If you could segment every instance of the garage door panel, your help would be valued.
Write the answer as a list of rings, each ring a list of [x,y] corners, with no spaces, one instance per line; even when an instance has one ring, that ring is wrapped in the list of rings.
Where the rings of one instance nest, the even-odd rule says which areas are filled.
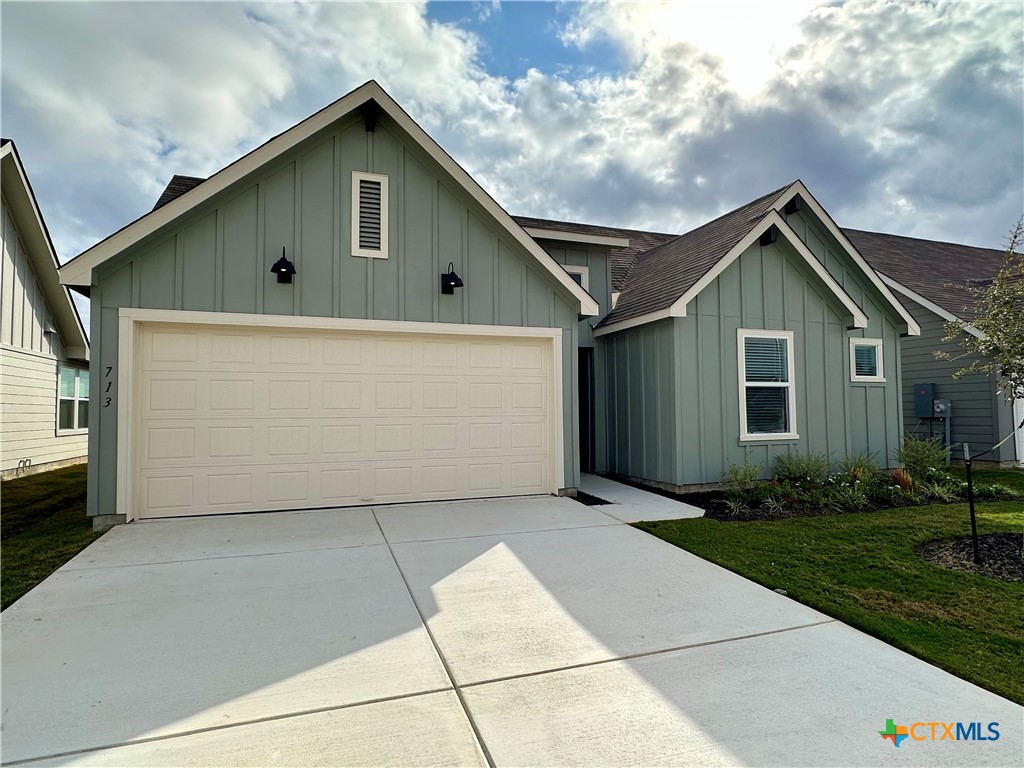
[[[314,331],[259,331],[143,326],[138,390],[140,405],[136,430],[137,494],[141,517],[302,508],[549,492],[553,489],[553,365],[550,340]]]

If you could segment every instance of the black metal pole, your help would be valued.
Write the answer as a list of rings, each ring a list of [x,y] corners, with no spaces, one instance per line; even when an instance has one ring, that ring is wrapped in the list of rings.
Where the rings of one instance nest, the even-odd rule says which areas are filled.
[[[975,564],[980,564],[981,560],[979,550],[979,543],[977,531],[976,520],[972,475],[972,463],[968,446],[965,442],[964,447],[964,457],[968,490],[968,498],[971,523],[973,552]]]

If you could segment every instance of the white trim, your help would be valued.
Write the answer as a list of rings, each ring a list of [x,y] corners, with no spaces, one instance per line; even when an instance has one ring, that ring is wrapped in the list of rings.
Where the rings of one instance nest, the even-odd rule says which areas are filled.
[[[254,173],[274,159],[358,108],[371,99],[435,161],[447,172],[529,253],[580,303],[582,316],[596,316],[601,312],[598,302],[566,275],[557,262],[532,239],[486,191],[433,140],[376,82],[371,80],[218,172],[201,184],[162,207],[149,213],[94,246],[59,269],[60,281],[63,285],[90,286],[93,269],[250,174]]]
[[[883,339],[851,337],[849,346],[850,362],[850,381],[856,383],[885,383],[883,356],[884,358]],[[870,376],[861,376],[856,373],[856,356],[855,351],[858,346],[872,347],[875,349],[876,375]]]
[[[579,243],[600,245],[621,248],[629,247],[630,239],[622,237],[602,236],[524,226],[524,231],[532,237],[538,239],[573,242]]]
[[[660,320],[675,316],[685,316],[685,311],[681,314],[672,311],[672,307],[663,309],[600,327],[594,329],[593,334],[595,338]]]
[[[622,293],[619,291],[613,291],[611,294],[611,306],[613,310],[618,302],[619,297]]]
[[[882,295],[906,322],[908,335],[919,336],[921,332],[920,326],[909,312],[899,301],[880,278],[877,272],[872,268],[808,190],[804,184],[798,180],[779,198],[773,207],[780,212],[796,194],[800,194],[818,219],[865,274]]]
[[[571,275],[575,274],[580,275],[582,280],[581,284],[583,288],[589,292],[589,267],[576,265],[563,265],[563,267],[567,273]]]
[[[737,328],[737,347],[738,369],[740,433],[739,438],[741,442],[787,440],[791,441],[799,439],[796,422],[796,415],[794,339],[794,332],[783,330],[753,329]],[[787,397],[789,431],[785,433],[748,433],[746,422],[746,395],[747,384],[745,376],[745,347],[744,340],[749,337],[770,338],[782,338],[787,340],[788,381],[775,386],[788,388],[788,399]],[[754,383],[753,386],[774,386],[769,383]]]
[[[292,316],[127,308],[120,308],[118,318],[117,423],[116,512],[125,516],[126,522],[134,519],[138,504],[134,473],[136,448],[133,444],[134,402],[137,396],[136,353],[143,323],[192,324],[196,325],[350,331],[526,338],[549,338],[551,343],[552,387],[550,493],[554,494],[565,487],[565,455],[563,372],[563,328],[503,326]]]
[[[892,289],[924,307],[948,322],[956,322],[961,324],[965,332],[980,339],[986,339],[986,334],[934,303],[884,274],[879,272],[880,279]]]
[[[758,240],[762,234],[774,225],[837,299],[841,302],[853,318],[853,328],[865,328],[868,324],[868,318],[863,311],[844,290],[780,215],[777,211],[773,210],[767,214],[721,259],[707,272],[682,296],[672,305],[673,313],[679,316],[686,316],[686,305],[717,278],[720,274]]]
[[[1011,406],[1011,414],[1015,435],[1015,448],[1017,465],[1024,468],[1024,426],[1020,426],[1024,418],[1024,400],[1020,399],[1015,399]]]
[[[388,176],[381,174],[353,171],[351,185],[351,256],[356,257],[387,259],[389,255],[388,234],[390,200],[388,194]],[[381,241],[381,248],[377,250],[359,247],[360,215],[361,211],[360,194],[360,182],[363,180],[378,182],[380,186],[381,209],[380,214]]]
[[[83,371],[88,373],[90,368],[74,365],[67,361],[58,361],[56,373],[56,387],[55,436],[60,437],[88,434],[88,427],[82,428],[77,426],[79,415],[79,404],[82,399],[89,403],[89,392],[82,398],[80,390],[80,375]],[[65,397],[60,394],[61,376],[61,370],[66,368],[75,372],[74,385],[74,394],[70,397]],[[61,411],[60,407],[62,399],[73,401],[72,422],[75,426],[68,428],[60,428],[60,421]],[[90,405],[89,419],[93,418]]]

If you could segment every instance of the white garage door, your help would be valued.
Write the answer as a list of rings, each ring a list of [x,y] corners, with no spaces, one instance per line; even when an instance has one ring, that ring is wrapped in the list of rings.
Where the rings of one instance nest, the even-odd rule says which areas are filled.
[[[134,495],[139,518],[541,493],[555,491],[553,358],[551,338],[471,336],[143,324],[137,338],[134,447]]]

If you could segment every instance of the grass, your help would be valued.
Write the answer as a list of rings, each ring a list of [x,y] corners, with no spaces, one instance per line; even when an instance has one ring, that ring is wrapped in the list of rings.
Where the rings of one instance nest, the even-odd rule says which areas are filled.
[[[972,481],[977,484],[997,484],[1024,493],[1024,470],[1012,469],[979,469],[972,466]],[[966,479],[966,473],[963,467],[951,466],[950,472],[959,478]]]
[[[86,464],[73,466],[0,483],[0,499],[3,509],[0,522],[0,610],[5,609],[98,537],[86,515]]]
[[[920,545],[931,540],[960,538],[971,533],[967,504],[912,507],[857,514],[757,522],[719,522],[708,518],[641,523],[637,527],[772,589],[785,589],[790,597],[853,626],[967,680],[1020,703],[1024,703],[1024,677],[1020,673],[1024,659],[1024,586],[978,575],[950,571],[923,560],[915,552]],[[979,533],[1018,531],[1024,526],[1024,507],[1019,501],[977,504]]]

